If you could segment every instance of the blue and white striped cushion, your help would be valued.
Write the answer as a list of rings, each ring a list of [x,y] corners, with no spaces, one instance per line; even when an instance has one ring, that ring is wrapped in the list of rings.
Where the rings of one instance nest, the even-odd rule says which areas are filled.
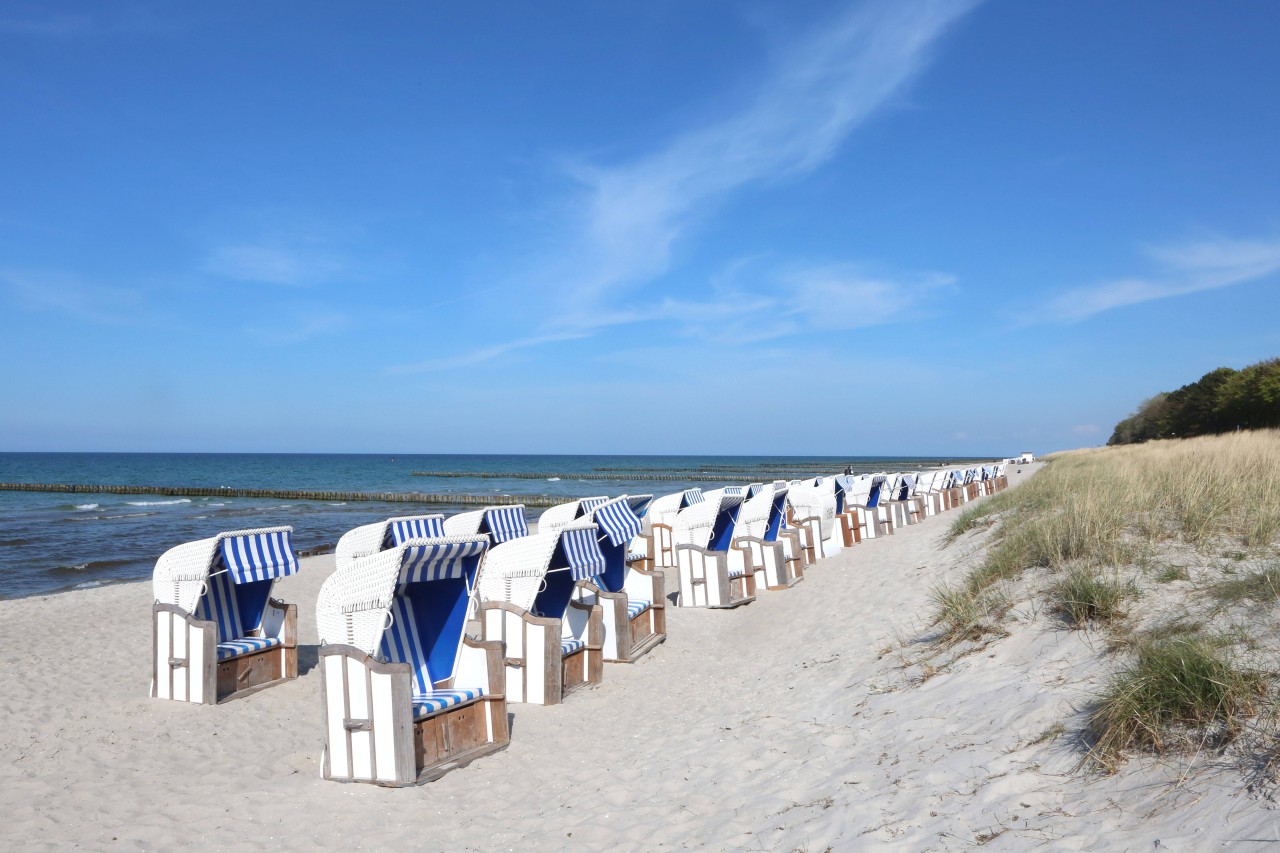
[[[629,563],[647,559],[648,557],[647,553],[643,552],[629,552],[626,557],[626,562]]]
[[[729,579],[735,579],[740,578],[745,576],[745,570],[731,570],[728,574]]]
[[[650,608],[651,602],[644,600],[629,600],[627,609],[628,615],[628,619],[632,619]]]
[[[224,660],[260,651],[269,648],[282,645],[283,641],[279,638],[244,638],[217,644],[217,660]]]
[[[562,657],[565,657],[585,647],[585,643],[583,641],[571,638],[562,638],[561,643],[561,649]]]
[[[425,694],[413,694],[412,701],[413,714],[416,719],[483,696],[483,688],[433,690]]]

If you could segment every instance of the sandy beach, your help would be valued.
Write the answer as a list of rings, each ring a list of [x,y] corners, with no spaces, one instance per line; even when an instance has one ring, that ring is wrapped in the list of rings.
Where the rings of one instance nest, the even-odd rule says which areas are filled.
[[[321,781],[320,682],[316,662],[314,602],[333,557],[307,558],[301,573],[278,584],[277,595],[299,606],[300,679],[223,705],[208,708],[148,699],[151,585],[143,582],[0,603],[0,702],[6,721],[0,739],[0,844],[5,848],[157,849],[196,845],[206,849],[649,850],[920,850],[1001,849],[1151,850],[1268,849],[1280,839],[1269,798],[1248,794],[1238,771],[1213,759],[1134,760],[1112,777],[1075,770],[1081,755],[1070,737],[1043,737],[1056,725],[1077,726],[1083,692],[1099,670],[1089,632],[1067,630],[1030,608],[1010,624],[1011,635],[956,659],[927,646],[930,586],[970,568],[988,533],[973,533],[944,548],[949,512],[845,551],[812,567],[801,584],[732,611],[668,609],[669,640],[635,665],[609,665],[603,685],[576,693],[560,706],[511,705],[510,748],[421,787],[393,789]],[[1015,489],[1038,465],[1008,472]]]

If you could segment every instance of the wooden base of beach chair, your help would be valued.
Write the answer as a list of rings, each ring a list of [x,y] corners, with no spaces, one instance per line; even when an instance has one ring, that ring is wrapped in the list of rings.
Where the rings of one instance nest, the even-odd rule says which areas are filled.
[[[459,670],[481,675],[485,694],[414,720],[410,664],[384,663],[349,645],[326,645],[321,648],[320,663],[326,744],[322,760],[322,775],[325,779],[348,782],[368,782],[386,786],[402,786],[426,783],[481,757],[505,748],[510,743],[505,696],[501,693],[502,644],[464,639]],[[446,681],[433,685],[438,689],[454,689],[463,686]]]
[[[153,674],[150,695],[155,698],[211,705],[239,698],[297,677],[296,606],[270,598],[263,617],[263,630],[270,636],[282,638],[282,645],[218,661],[217,656],[217,628],[215,622],[197,619],[177,606],[157,603],[153,605]]]
[[[779,531],[778,535],[779,541],[786,541],[792,555],[787,559],[788,567],[788,574],[797,579],[803,579],[808,565],[801,532],[792,528],[786,528]]]
[[[488,601],[482,603],[479,613],[483,640],[503,642],[505,649],[503,664],[505,694],[510,702],[551,705],[560,703],[566,694],[587,684],[602,682],[603,673],[603,620],[601,607],[571,600],[568,607],[586,614],[586,639],[583,647],[567,655],[562,652],[563,620],[536,616],[517,606],[506,602]]]
[[[604,631],[603,644],[603,660],[607,663],[632,663],[666,640],[664,581],[663,575],[631,568],[631,572],[649,583],[645,594],[653,596],[649,607],[632,617],[628,616],[629,595],[625,592],[613,593],[604,591],[589,581],[580,582],[581,589],[587,600],[597,602],[602,610]],[[629,577],[628,586],[633,582]]]
[[[840,526],[841,533],[845,548],[851,547],[862,542],[861,530],[861,526],[858,522],[854,513],[846,511],[838,516],[838,522]]]
[[[802,580],[802,576],[794,576],[790,573],[793,561],[785,559],[785,545],[779,541],[768,542],[756,537],[740,537],[734,541],[732,549],[742,556],[733,558],[735,563],[740,559],[745,571],[753,576],[755,588],[776,591],[788,589]]]
[[[716,609],[734,608],[755,601],[754,575],[748,572],[737,578],[730,578],[727,554],[691,545],[677,545],[675,551],[680,587],[678,602],[681,607],[706,607]]]

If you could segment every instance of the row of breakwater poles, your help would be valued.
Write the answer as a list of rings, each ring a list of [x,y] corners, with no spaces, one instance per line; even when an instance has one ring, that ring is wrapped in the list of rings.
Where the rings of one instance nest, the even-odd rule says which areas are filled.
[[[371,501],[375,502],[474,505],[522,505],[534,507],[550,507],[572,499],[565,496],[525,495],[480,495],[445,493],[322,491],[283,489],[256,489],[221,487],[93,484],[0,483],[0,491],[13,491],[94,494],[155,495],[179,497],[238,497],[325,501]]]

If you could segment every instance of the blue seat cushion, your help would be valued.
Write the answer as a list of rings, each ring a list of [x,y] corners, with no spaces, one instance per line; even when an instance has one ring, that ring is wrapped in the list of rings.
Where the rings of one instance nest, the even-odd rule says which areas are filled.
[[[631,552],[626,555],[625,561],[629,564],[633,562],[644,560],[648,558],[647,552]]]
[[[727,576],[731,579],[735,579],[740,578],[745,576],[745,570],[731,570]]]
[[[265,649],[282,645],[283,641],[279,638],[257,638],[249,637],[223,642],[217,644],[217,659],[220,661],[258,652]]]
[[[632,600],[628,602],[627,612],[628,610],[628,619],[632,619],[651,607],[651,602],[643,600]]]
[[[583,641],[571,638],[562,638],[561,643],[561,649],[562,657],[567,656],[585,647],[585,643]]]
[[[483,688],[468,688],[466,689],[447,689],[433,690],[425,694],[414,694],[411,699],[414,718],[417,719],[478,698],[484,695]]]

